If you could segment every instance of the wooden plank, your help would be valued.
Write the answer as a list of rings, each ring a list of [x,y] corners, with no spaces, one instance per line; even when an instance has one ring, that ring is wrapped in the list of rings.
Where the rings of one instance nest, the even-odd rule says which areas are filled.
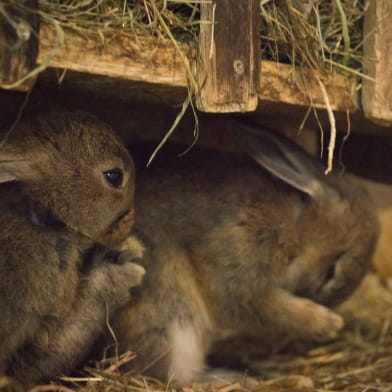
[[[155,83],[170,86],[186,86],[187,77],[185,68],[175,48],[169,43],[161,43],[157,44],[146,36],[143,40],[144,51],[138,50],[131,38],[124,36],[107,43],[101,43],[94,39],[90,39],[71,30],[65,30],[64,36],[59,36],[53,26],[42,24],[40,31],[38,63],[44,63],[55,46],[61,46],[50,60],[51,67],[104,76],[126,80]],[[188,49],[182,46],[183,51],[187,55]]]
[[[201,3],[201,17],[199,49],[197,72],[198,76],[199,90],[196,96],[196,102],[198,109],[207,112],[242,112],[253,111],[257,108],[258,100],[257,92],[258,88],[260,57],[259,50],[260,46],[258,1],[254,0],[243,1],[233,0],[215,0]]]
[[[262,71],[260,77],[259,99],[262,101],[279,102],[304,106],[312,106],[315,108],[326,108],[326,103],[325,98],[320,87],[320,81],[324,86],[328,96],[330,107],[333,111],[354,111],[358,106],[357,101],[357,97],[353,92],[351,81],[340,74],[334,73],[322,75],[317,71],[269,61],[262,61],[261,67]]]
[[[186,69],[177,52],[170,44],[149,45],[147,39],[143,41],[146,49],[142,53],[132,49],[132,42],[127,38],[118,38],[105,46],[78,34],[71,30],[66,30],[64,43],[50,59],[50,69],[42,75],[54,84],[61,78],[63,84],[71,89],[97,93],[101,96],[117,96],[124,99],[142,99],[157,102],[162,101],[168,104],[177,104],[182,102],[187,94],[188,79]],[[295,69],[289,65],[265,61],[261,61],[259,65],[263,71],[257,84],[258,98],[263,101],[285,103],[293,105],[308,106],[312,96],[312,104],[317,108],[325,108],[325,103],[317,80],[319,76],[308,70]],[[338,74],[332,74],[321,78],[328,94],[332,109],[338,111],[354,110],[356,106],[356,96],[351,94],[351,85],[349,80]],[[52,26],[41,24],[40,29],[39,52],[37,60],[39,64],[45,63],[60,39]],[[180,48],[190,59],[195,58],[184,45]],[[302,72],[306,72],[307,80],[305,84]]]
[[[364,29],[364,70],[367,75],[374,79],[374,81],[364,79],[362,91],[362,104],[365,115],[370,119],[384,125],[392,125],[392,91],[391,87],[392,73],[392,0],[368,0],[368,9],[365,16]]]
[[[93,97],[116,100],[146,102],[150,104],[155,103],[180,107],[188,95],[185,77],[181,84],[172,84],[158,83],[156,78],[145,81],[136,80],[122,77],[112,77],[108,75],[102,75],[98,73],[91,73],[79,72],[68,69],[64,72],[64,69],[50,68],[42,73],[39,78],[38,85],[48,89],[55,87],[57,91],[86,94]]]
[[[0,15],[0,87],[7,89],[15,89],[23,91],[30,90],[35,81],[35,76],[22,81],[34,68],[38,50],[38,16],[36,12],[38,6],[37,0],[21,0],[17,6],[11,5],[11,3],[2,5]]]

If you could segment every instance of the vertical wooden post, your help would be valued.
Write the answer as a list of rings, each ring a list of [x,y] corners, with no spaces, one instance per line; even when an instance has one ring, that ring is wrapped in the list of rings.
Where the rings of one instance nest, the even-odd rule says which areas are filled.
[[[370,77],[375,79],[375,81],[364,79],[362,91],[362,103],[365,116],[374,121],[386,125],[392,125],[392,89],[391,85],[392,77],[392,0],[368,0],[368,9],[365,16],[364,27],[364,72]]]
[[[260,53],[260,41],[259,22],[260,12],[257,0],[214,0],[201,3],[201,18],[199,51],[197,72],[198,76],[199,90],[195,101],[199,110],[209,112],[243,112],[256,110],[258,100],[257,90],[259,85]]]
[[[34,69],[38,51],[38,13],[37,15],[38,4],[38,0],[17,0],[16,5],[6,4],[0,4],[0,88],[13,88],[25,91],[29,90],[32,86],[34,82],[34,78],[29,79],[20,84],[16,83]]]

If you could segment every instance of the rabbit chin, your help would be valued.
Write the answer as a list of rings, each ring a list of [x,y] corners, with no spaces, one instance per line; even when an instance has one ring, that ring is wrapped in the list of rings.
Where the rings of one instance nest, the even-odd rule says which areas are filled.
[[[135,222],[135,213],[133,209],[120,213],[104,232],[99,235],[97,240],[101,243],[105,245],[112,246],[117,245],[128,238],[131,233]]]

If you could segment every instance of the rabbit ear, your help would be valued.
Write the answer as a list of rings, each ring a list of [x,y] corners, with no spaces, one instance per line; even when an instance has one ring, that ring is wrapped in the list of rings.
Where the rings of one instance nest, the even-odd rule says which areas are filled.
[[[2,172],[0,167],[0,183],[8,182],[17,180],[16,179],[14,175],[13,177],[10,173],[6,172]]]
[[[17,160],[13,160],[3,159],[0,152],[0,183],[23,180],[29,176],[25,175],[32,170],[24,159]]]
[[[324,172],[321,164],[314,159],[292,141],[276,132],[268,130],[262,127],[250,125],[233,119],[231,127],[234,134],[239,144],[248,155],[264,168],[284,182],[318,200],[336,200],[339,196],[335,189],[328,184],[328,180]]]
[[[0,183],[12,181],[23,181],[30,180],[39,176],[38,162],[32,162],[30,153],[22,153],[23,149],[13,146],[5,144],[5,145],[0,146]],[[35,150],[34,156],[42,160],[42,154]]]

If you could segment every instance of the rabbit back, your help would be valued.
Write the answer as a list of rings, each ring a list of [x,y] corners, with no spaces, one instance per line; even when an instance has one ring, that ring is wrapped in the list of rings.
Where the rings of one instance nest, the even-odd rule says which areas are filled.
[[[213,171],[210,167],[204,169],[190,162],[175,169],[148,169],[137,181],[135,206],[138,212],[135,229],[137,234],[143,240],[146,250],[142,263],[148,273],[132,304],[121,309],[115,316],[112,324],[121,350],[132,350],[138,354],[131,366],[165,380],[174,371],[177,384],[182,384],[199,376],[206,370],[205,357],[212,342],[240,331],[249,331],[251,325],[256,335],[263,325],[263,319],[257,310],[266,306],[269,288],[276,285],[279,272],[287,262],[288,256],[295,248],[296,238],[291,235],[293,229],[291,221],[286,224],[280,221],[278,212],[287,207],[287,214],[296,214],[297,194],[284,187],[283,192],[290,191],[285,195],[281,191],[280,182],[249,162],[240,170],[237,161],[224,160],[217,157]],[[263,192],[265,181],[270,181],[271,188],[277,187],[278,198]],[[279,209],[276,201],[281,197],[289,198],[288,203]],[[242,189],[253,189],[249,194],[245,192],[238,197],[238,186]],[[189,351],[182,351],[186,339],[193,344],[188,344]],[[276,252],[276,241],[280,241],[282,245]],[[260,207],[263,211],[260,222]]]
[[[210,151],[194,153],[174,168],[165,162],[164,168],[156,161],[157,170],[148,168],[138,177],[136,193],[136,208],[138,212],[136,227],[138,233],[156,246],[171,241],[191,251],[191,259],[200,281],[207,282],[212,280],[216,283],[203,286],[203,293],[208,300],[208,306],[228,312],[241,312],[233,306],[238,302],[237,298],[242,298],[242,304],[251,303],[250,298],[254,298],[258,292],[276,280],[289,258],[295,251],[299,238],[293,234],[298,213],[296,206],[300,203],[300,195],[265,172],[248,160],[238,160]],[[236,323],[242,319],[239,313],[234,319],[231,314],[227,314],[226,318]],[[282,215],[288,216],[285,220],[280,219]],[[226,286],[229,281],[231,290]]]

